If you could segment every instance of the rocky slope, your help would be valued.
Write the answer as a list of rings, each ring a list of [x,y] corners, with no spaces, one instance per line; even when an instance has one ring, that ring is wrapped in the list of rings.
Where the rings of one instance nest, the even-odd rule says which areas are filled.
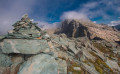
[[[103,39],[109,41],[120,41],[120,32],[116,31],[111,27],[103,25],[99,25],[91,22],[92,21],[88,21],[74,20],[70,20],[68,19],[64,21],[63,21],[62,26],[61,30],[62,28],[62,33],[64,33],[69,37],[85,37],[86,36],[90,39]]]
[[[114,31],[114,29],[110,27],[94,24],[90,22],[81,21],[73,20],[65,20],[62,25],[62,33],[60,34],[53,34],[49,33],[49,35],[44,31],[43,31],[38,27],[37,27],[36,23],[32,23],[26,14],[22,19],[13,25],[14,29],[10,31],[9,31],[8,35],[4,36],[0,36],[0,74],[119,74],[120,72],[120,44],[114,41],[119,41],[119,36],[117,31]],[[106,38],[109,37],[110,35],[110,38]]]

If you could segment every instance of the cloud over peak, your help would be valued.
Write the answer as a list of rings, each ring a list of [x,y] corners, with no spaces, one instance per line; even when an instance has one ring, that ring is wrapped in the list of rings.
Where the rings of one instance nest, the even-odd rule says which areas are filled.
[[[115,26],[120,24],[120,20],[116,21],[112,21],[107,25],[111,26]]]
[[[84,20],[89,20],[89,19],[86,14],[75,11],[70,11],[68,12],[64,12],[61,17],[61,20],[69,19],[73,19]]]

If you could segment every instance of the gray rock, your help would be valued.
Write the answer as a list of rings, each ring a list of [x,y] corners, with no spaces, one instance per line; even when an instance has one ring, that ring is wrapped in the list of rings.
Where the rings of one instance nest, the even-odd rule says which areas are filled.
[[[0,40],[4,39],[5,37],[6,36],[1,36],[0,34]]]
[[[48,44],[46,40],[34,40],[20,39],[4,39],[4,40],[0,45],[3,53],[14,53],[29,54],[36,54],[42,52],[49,52],[49,48]]]
[[[11,59],[9,56],[4,54],[0,53],[0,67],[8,67],[12,64]]]
[[[38,54],[40,55],[36,55],[30,58],[29,59],[29,60],[23,63],[19,70],[18,74],[58,74],[58,67],[57,63],[54,58],[54,57],[51,56],[46,54]]]
[[[46,34],[41,37],[44,39],[49,39],[51,37],[47,34]]]
[[[81,68],[79,67],[74,67],[74,70],[81,70]]]
[[[80,51],[75,48],[75,43],[71,42],[69,42],[68,52],[69,51],[73,53],[76,54]]]
[[[68,72],[68,74],[72,74],[72,72]]]
[[[36,25],[37,23],[34,23],[30,20],[30,18],[29,19],[27,15],[25,15],[25,17],[22,17],[22,19],[19,21],[16,22],[15,24],[12,25],[14,26],[14,29],[8,32],[8,35],[6,36],[7,38],[20,38],[21,40],[22,38],[27,38],[27,39],[35,39],[35,38],[41,37],[41,32],[42,32],[41,29],[35,25]],[[27,17],[26,17],[27,16]]]
[[[120,68],[118,64],[117,63],[117,62],[107,59],[106,63],[113,71],[114,69],[120,71]]]
[[[59,74],[67,74],[67,65],[66,61],[62,60],[63,59],[58,59],[57,62],[58,64],[58,68]]]
[[[86,69],[86,71],[87,71],[91,74],[98,74],[100,73],[96,71],[94,67],[90,66],[86,65],[88,64],[82,63],[81,64],[84,69]]]
[[[68,45],[68,41],[60,37],[55,37],[53,40],[54,42],[59,44],[62,45]]]

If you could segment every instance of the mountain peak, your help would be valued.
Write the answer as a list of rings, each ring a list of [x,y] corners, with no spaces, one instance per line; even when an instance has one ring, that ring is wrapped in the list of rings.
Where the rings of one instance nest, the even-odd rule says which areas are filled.
[[[66,19],[68,20],[63,21],[62,24],[62,29],[61,27],[62,33],[64,33],[69,37],[85,37],[85,36],[89,38],[90,39],[96,39],[94,38],[104,39],[108,41],[120,41],[120,39],[119,32],[116,31],[111,27],[104,25],[96,24],[90,21],[75,20],[74,19],[72,20]]]

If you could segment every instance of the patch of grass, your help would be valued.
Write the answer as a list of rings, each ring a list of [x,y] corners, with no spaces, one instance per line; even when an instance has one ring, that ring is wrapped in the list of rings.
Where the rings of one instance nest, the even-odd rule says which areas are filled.
[[[91,53],[94,57],[99,58],[99,56],[98,56],[93,52],[91,50],[90,55]]]
[[[104,53],[111,52],[111,50],[107,47],[106,47],[99,43],[95,43],[94,41],[93,46],[95,47],[99,50]]]
[[[120,68],[120,57],[118,57],[118,64]]]
[[[110,70],[110,72],[113,72],[111,68],[103,61],[100,59],[96,59],[95,63],[97,63],[97,64],[102,66],[100,67],[104,67]]]
[[[67,70],[68,72],[72,72],[74,74],[81,74],[83,72],[80,70],[74,70],[74,67],[80,67],[81,69],[80,65],[75,62],[71,62],[71,64],[72,65],[68,66]]]
[[[96,57],[96,58],[95,62],[91,61],[91,62],[94,66],[97,71],[101,74],[105,73],[109,73],[108,72],[103,69],[105,68],[110,71],[110,73],[113,73],[113,71],[102,59],[93,52],[89,52],[95,57]]]
[[[82,61],[89,66],[90,66],[89,61],[87,60]]]
[[[103,69],[96,64],[94,64],[95,69],[101,74],[103,74]]]
[[[119,68],[120,66],[120,62],[118,62]]]

